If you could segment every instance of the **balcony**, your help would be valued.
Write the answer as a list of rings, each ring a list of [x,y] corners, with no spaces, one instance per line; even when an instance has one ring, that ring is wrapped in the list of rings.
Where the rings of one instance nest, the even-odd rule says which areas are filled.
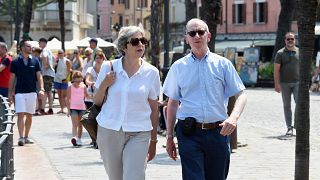
[[[81,13],[79,16],[80,24],[80,28],[88,29],[94,26],[94,24],[93,15],[88,13]]]
[[[57,10],[47,10],[43,11],[36,11],[33,16],[33,20],[36,21],[43,23],[45,25],[49,25],[49,24],[53,25],[55,24],[59,24],[59,11]],[[65,22],[68,23],[73,22],[77,22],[77,15],[71,11],[65,10],[64,13]]]

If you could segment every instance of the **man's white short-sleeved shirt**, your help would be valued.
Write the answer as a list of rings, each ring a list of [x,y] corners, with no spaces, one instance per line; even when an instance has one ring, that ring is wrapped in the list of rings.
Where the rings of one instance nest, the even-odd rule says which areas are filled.
[[[228,98],[236,94],[245,89],[245,88],[238,74],[230,60],[208,51],[204,58],[200,60],[195,58],[195,56],[191,53],[178,60],[171,66],[163,86],[163,92],[170,98],[181,102],[176,115],[177,119],[184,119],[188,117],[193,117],[197,119],[197,121],[204,123],[210,123],[219,121],[223,121],[228,117],[227,112],[227,108]]]
[[[122,66],[122,58],[112,61],[113,67],[116,74],[116,81],[109,87],[106,101],[103,105],[101,111],[97,117],[97,121],[100,126],[106,128],[119,131],[121,127],[123,131],[128,132],[148,131],[152,130],[152,125],[150,116],[151,114],[151,110],[148,99],[157,100],[160,93],[160,80],[159,71],[155,67],[143,60],[142,59],[142,64],[137,72],[129,78]],[[103,63],[95,85],[98,88],[108,72],[111,70],[109,61]]]

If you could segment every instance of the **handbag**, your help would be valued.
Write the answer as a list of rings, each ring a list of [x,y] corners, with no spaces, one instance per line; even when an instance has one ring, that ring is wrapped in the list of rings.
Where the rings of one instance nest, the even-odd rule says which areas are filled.
[[[87,109],[81,118],[80,123],[81,121],[81,123],[87,131],[92,139],[95,141],[96,141],[97,137],[97,123],[96,118],[100,112],[102,107],[95,104],[94,104],[89,108]],[[111,71],[113,71],[113,66],[111,60],[110,63]],[[104,100],[102,104],[105,103],[106,99],[106,94],[104,99]],[[107,87],[106,93],[107,94],[108,90],[108,88]]]

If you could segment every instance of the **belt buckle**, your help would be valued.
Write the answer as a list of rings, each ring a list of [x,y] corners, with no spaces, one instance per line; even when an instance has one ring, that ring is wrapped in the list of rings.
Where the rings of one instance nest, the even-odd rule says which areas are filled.
[[[202,123],[201,125],[201,129],[203,130],[207,130],[210,129],[205,127],[205,123]]]

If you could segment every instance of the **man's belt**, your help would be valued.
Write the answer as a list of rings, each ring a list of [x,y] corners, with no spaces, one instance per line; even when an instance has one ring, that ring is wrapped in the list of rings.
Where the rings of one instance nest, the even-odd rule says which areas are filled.
[[[219,121],[218,121],[214,123],[202,123],[196,122],[195,127],[203,130],[209,130],[214,129],[220,126],[218,125],[223,122]]]

